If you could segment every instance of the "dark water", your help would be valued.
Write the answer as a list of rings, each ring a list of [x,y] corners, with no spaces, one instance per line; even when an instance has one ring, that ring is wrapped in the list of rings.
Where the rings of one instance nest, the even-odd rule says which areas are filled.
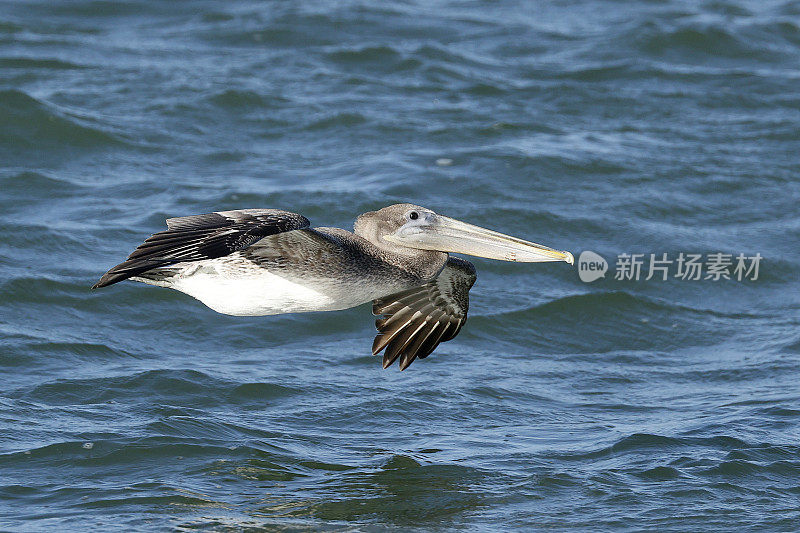
[[[3,2],[0,6],[0,511],[0,528],[10,530],[365,530],[404,529],[756,530],[800,530],[800,185],[800,3],[787,1],[371,2]],[[374,328],[369,306],[330,314],[243,318],[220,316],[180,293],[129,283],[90,293],[89,285],[171,216],[245,207],[275,207],[303,213],[316,224],[350,227],[356,214],[400,201],[416,202],[445,214],[563,249],[596,251],[612,264],[604,280],[584,284],[567,264],[525,265],[478,260],[470,320],[458,338],[401,374],[368,355]],[[720,280],[614,280],[617,254],[762,254],[758,279]]]

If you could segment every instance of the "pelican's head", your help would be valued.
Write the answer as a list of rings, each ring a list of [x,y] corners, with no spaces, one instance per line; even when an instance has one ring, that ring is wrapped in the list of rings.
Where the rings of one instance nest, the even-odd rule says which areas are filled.
[[[558,250],[469,224],[441,215],[423,207],[411,204],[397,204],[359,216],[355,226],[355,233],[371,241],[379,247],[400,253],[411,253],[415,250],[422,250],[463,254],[499,260],[521,262],[538,262],[561,261],[573,264],[574,258],[570,252]]]

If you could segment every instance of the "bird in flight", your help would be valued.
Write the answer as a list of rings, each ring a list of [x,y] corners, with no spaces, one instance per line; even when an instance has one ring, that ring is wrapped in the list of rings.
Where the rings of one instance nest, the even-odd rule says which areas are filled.
[[[151,235],[122,262],[108,271],[92,288],[104,287],[128,279],[184,292],[221,314],[255,316],[302,312],[343,310],[372,301],[378,333],[373,342],[373,355],[384,350],[383,367],[388,368],[396,359],[402,371],[416,359],[426,358],[439,344],[455,337],[466,321],[469,302],[468,293],[477,278],[474,266],[464,259],[449,256],[450,252],[499,260],[522,262],[574,261],[571,254],[452,219],[415,204],[397,204],[359,215],[352,231],[325,227],[311,228],[308,220],[299,214],[275,209],[243,209],[167,219],[167,230]]]

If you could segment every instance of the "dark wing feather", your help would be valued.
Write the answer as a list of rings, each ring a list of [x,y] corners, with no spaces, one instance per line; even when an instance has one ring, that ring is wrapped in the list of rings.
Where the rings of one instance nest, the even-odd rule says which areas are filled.
[[[309,227],[310,223],[305,217],[291,212],[268,209],[245,209],[204,214],[170,219],[166,220],[168,229],[151,236],[130,255],[127,260],[110,269],[92,288],[104,287],[143,273],[149,270],[180,262],[187,262],[218,258],[244,249],[265,237],[280,233]]]
[[[469,305],[468,293],[476,279],[476,273],[472,264],[462,259],[450,257],[442,271],[436,279],[423,285],[374,300],[373,313],[384,317],[376,320],[376,327],[379,332],[373,343],[373,355],[385,349],[382,366],[386,368],[399,358],[399,368],[404,371],[416,358],[426,358],[439,344],[455,337],[465,322]]]

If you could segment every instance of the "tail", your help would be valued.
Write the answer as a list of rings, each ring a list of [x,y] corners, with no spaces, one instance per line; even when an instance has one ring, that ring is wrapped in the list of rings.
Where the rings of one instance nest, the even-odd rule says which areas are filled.
[[[178,263],[218,258],[243,249],[265,237],[292,230],[308,228],[310,224],[306,218],[290,212],[268,209],[252,209],[220,212],[167,219],[168,229],[152,235],[134,250],[125,261],[109,270],[92,288],[101,288],[137,276],[152,270]]]
[[[129,259],[119,264],[104,274],[96,284],[92,285],[93,290],[102,287],[106,287],[135,276],[141,276],[147,272],[154,269],[165,266],[171,261],[160,261],[156,260],[144,261],[136,259]]]

